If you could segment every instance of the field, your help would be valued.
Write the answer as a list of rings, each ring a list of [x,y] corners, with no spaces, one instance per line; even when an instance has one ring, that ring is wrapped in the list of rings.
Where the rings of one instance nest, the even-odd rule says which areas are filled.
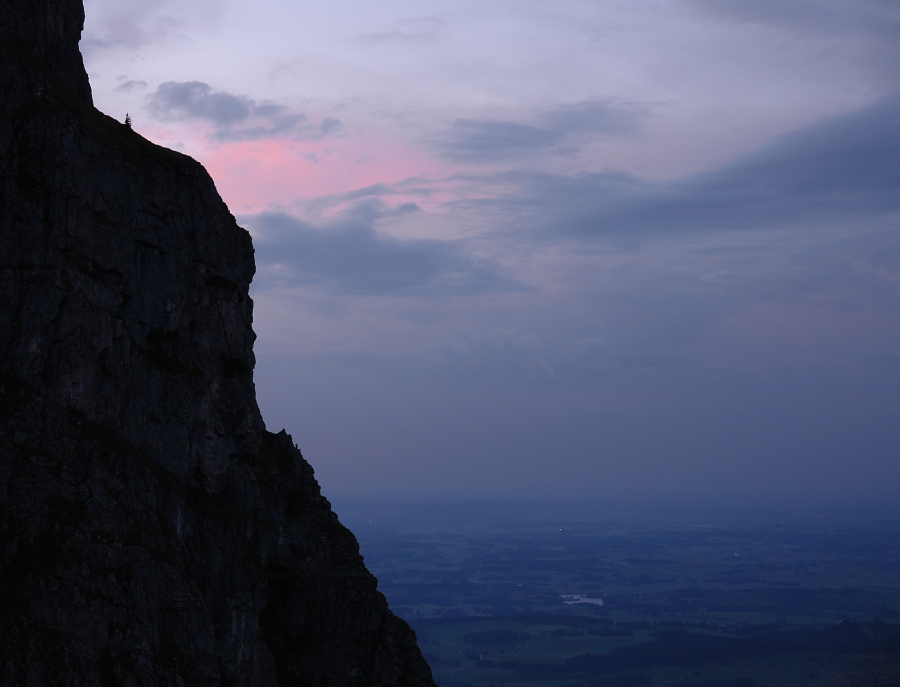
[[[741,687],[787,685],[900,685],[900,538],[900,515],[889,509],[670,509],[600,508],[582,504],[517,504],[348,501],[334,504],[338,513],[359,539],[364,556],[395,613],[413,625],[439,685],[566,687],[668,685],[703,687]]]

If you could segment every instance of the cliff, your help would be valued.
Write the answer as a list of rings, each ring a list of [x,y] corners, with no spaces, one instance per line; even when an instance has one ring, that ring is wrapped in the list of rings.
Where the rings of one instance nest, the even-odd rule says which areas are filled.
[[[392,615],[361,559],[355,537],[338,522],[308,466],[288,435],[267,433],[254,396],[252,307],[247,288],[255,270],[250,236],[236,224],[204,169],[190,158],[158,147],[94,109],[78,46],[83,20],[82,0],[0,0],[0,685],[268,686],[273,685],[434,685],[409,626]]]

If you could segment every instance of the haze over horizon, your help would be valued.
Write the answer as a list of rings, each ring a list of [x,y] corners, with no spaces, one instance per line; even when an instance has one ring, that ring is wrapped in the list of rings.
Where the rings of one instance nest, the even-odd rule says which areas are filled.
[[[316,470],[324,494],[537,497],[897,497],[900,475],[900,6],[890,0],[671,0],[474,3],[467,0],[295,3],[284,0],[196,0],[192,3],[85,0],[87,20],[81,45],[98,108],[122,121],[128,111],[140,135],[195,157],[208,168],[229,208],[253,236],[258,266],[254,283],[257,393],[269,430],[287,429]]]

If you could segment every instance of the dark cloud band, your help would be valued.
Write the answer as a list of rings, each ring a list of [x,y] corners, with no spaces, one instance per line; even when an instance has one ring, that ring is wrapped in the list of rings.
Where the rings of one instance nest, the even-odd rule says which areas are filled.
[[[280,136],[313,139],[323,138],[340,130],[344,126],[337,118],[327,117],[315,125],[304,113],[294,112],[282,105],[270,102],[258,102],[248,97],[215,90],[208,84],[198,81],[162,83],[150,97],[148,107],[153,116],[164,121],[174,121],[195,119],[208,121],[215,127],[213,137],[219,140],[252,140]]]
[[[587,137],[607,137],[631,133],[638,129],[644,116],[643,108],[623,106],[612,102],[589,100],[578,103],[563,105],[537,114],[529,123],[502,120],[458,119],[451,123],[444,135],[432,142],[437,151],[448,160],[456,162],[479,163],[516,159],[574,142]]]
[[[415,205],[409,203],[389,211],[379,200],[367,200],[356,204],[320,227],[287,214],[270,212],[242,218],[243,222],[253,230],[260,273],[255,288],[319,284],[332,292],[361,295],[425,296],[456,294],[476,294],[512,286],[495,266],[470,256],[458,245],[449,241],[393,238],[375,231],[375,223],[386,216],[417,212]]]

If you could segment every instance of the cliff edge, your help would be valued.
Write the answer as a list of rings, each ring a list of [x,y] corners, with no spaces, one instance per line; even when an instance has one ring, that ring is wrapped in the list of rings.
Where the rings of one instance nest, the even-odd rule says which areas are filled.
[[[355,538],[338,521],[289,435],[267,433],[254,396],[252,307],[247,291],[254,272],[252,241],[228,211],[205,170],[194,160],[157,146],[94,109],[78,45],[84,17],[81,0],[0,0],[0,684],[29,686],[136,685],[145,686],[434,685],[409,626],[392,615],[362,561]]]

